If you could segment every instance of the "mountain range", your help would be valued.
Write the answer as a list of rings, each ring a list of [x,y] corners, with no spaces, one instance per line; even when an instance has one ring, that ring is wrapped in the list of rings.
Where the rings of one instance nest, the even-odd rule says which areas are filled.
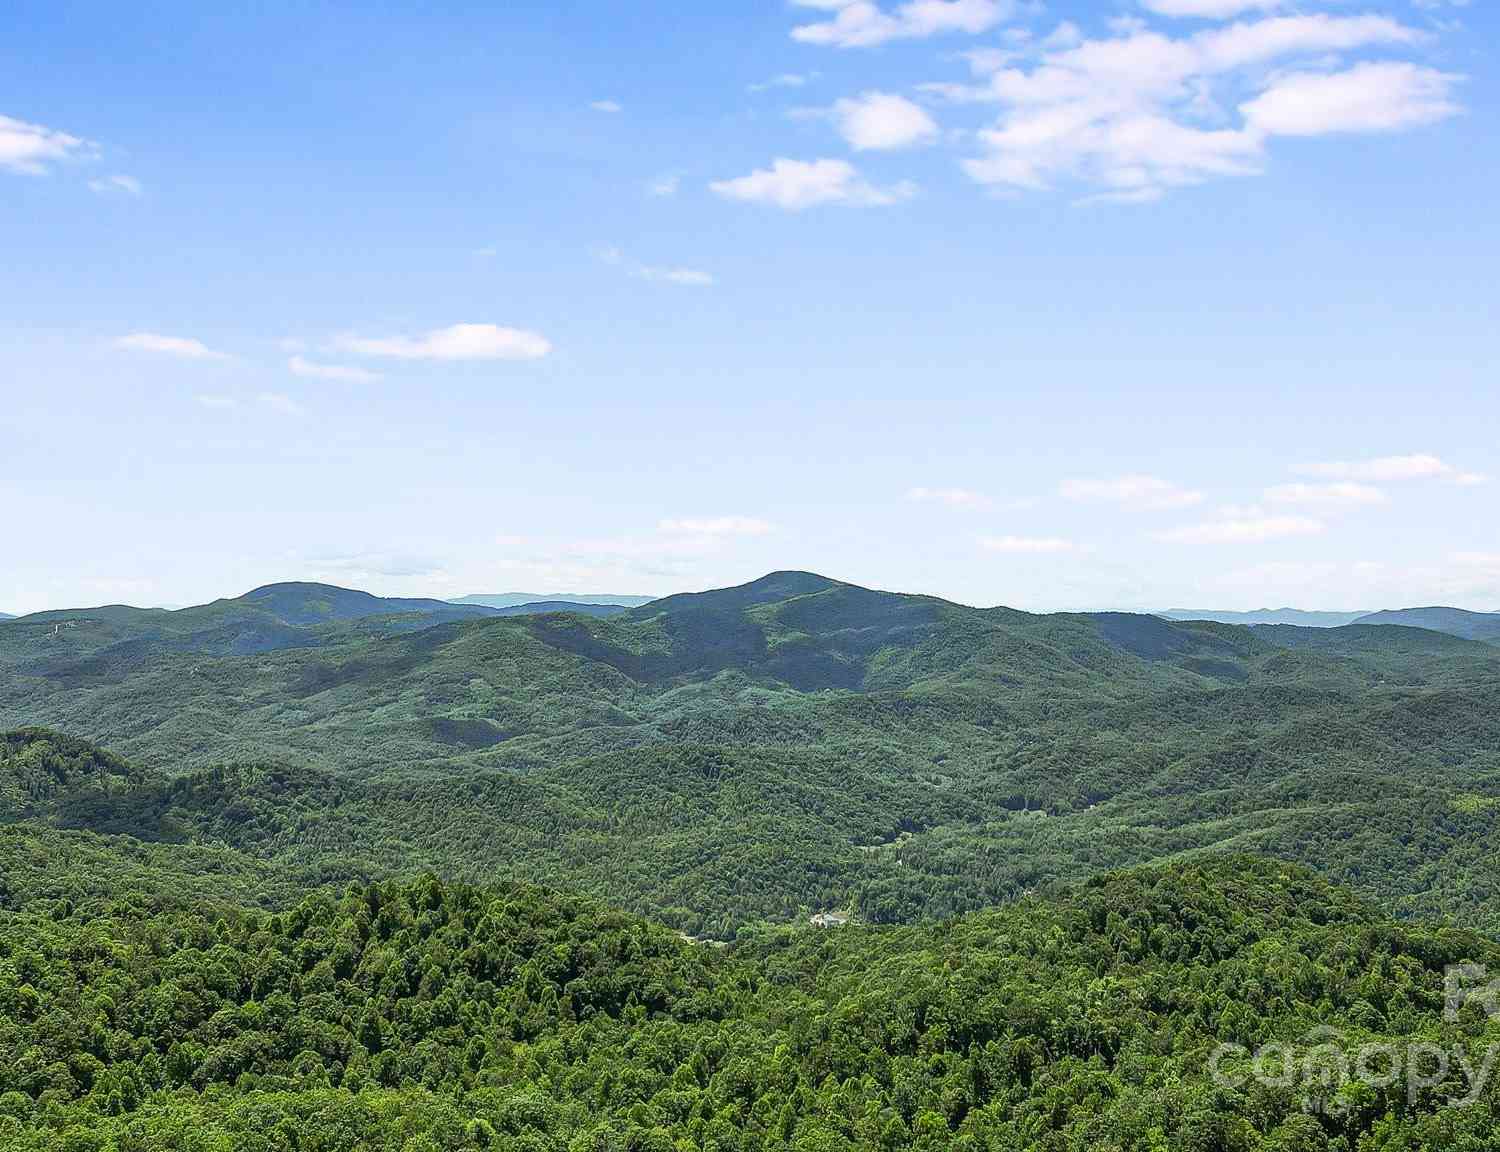
[[[627,609],[612,602],[525,601],[498,607],[475,602],[379,597],[363,591],[316,583],[288,582],[262,586],[238,597],[180,609],[142,608],[120,605],[45,611],[5,620],[75,629],[82,623],[113,628],[118,639],[136,644],[169,644],[182,649],[246,653],[317,643],[313,630],[324,626],[376,620],[370,627],[393,632],[425,627],[447,620],[567,612],[589,615],[613,615]]]
[[[1478,1067],[1495,1030],[1481,1005],[1450,1011],[1454,965],[1500,966],[1500,646],[1398,623],[1240,625],[1118,613],[1032,614],[867,589],[805,572],[778,572],[735,588],[560,612],[381,598],[321,585],[285,584],[178,612],[111,606],[0,623],[0,1144],[29,1152],[58,1148],[678,1149],[1490,1149],[1500,1115],[1494,1083],[1466,1104],[1457,1071]],[[1334,1037],[1383,1053],[1459,1053],[1441,1091],[1314,1080]],[[1252,1080],[1250,1053],[1271,1042],[1307,1057],[1302,1082]]]
[[[1238,612],[1234,611],[1176,609],[1156,613],[1164,618],[1181,621],[1206,620],[1250,626],[1265,625],[1294,625],[1303,627],[1336,628],[1352,624],[1393,625],[1421,628],[1477,640],[1500,641],[1500,613],[1482,613],[1448,607],[1429,607],[1363,612],[1330,612],[1306,611],[1288,608]]]
[[[542,603],[564,603],[580,605],[638,607],[650,602],[654,597],[629,595],[554,593],[541,594],[520,593],[465,595],[449,602],[466,606],[470,604],[498,608],[511,608]]]
[[[1288,608],[1234,611],[1199,609],[1172,609],[1157,613],[1164,618],[1181,621],[1204,620],[1243,625],[1272,624],[1287,624],[1305,627],[1340,627],[1357,622],[1370,613],[1362,611],[1311,611]]]
[[[1446,607],[1429,607],[1377,612],[1361,618],[1361,624],[1386,624],[1420,628],[1443,632],[1470,639],[1500,642],[1500,613],[1481,613]]]
[[[736,588],[668,597],[606,618],[573,613],[501,616],[493,609],[339,595],[315,585],[280,586],[178,613],[118,609],[43,614],[0,626],[0,727],[45,725],[109,749],[130,767],[112,783],[65,793],[23,817],[59,831],[105,833],[170,847],[172,867],[194,859],[205,884],[254,884],[272,900],[307,886],[434,870],[473,879],[504,875],[580,889],[698,936],[732,938],[747,925],[841,907],[875,923],[941,917],[1064,885],[1106,869],[1230,852],[1282,856],[1354,885],[1395,913],[1500,929],[1500,881],[1482,863],[1500,850],[1500,647],[1403,626],[1247,627],[1116,613],[1038,615],[868,589],[803,572],[779,572]]]

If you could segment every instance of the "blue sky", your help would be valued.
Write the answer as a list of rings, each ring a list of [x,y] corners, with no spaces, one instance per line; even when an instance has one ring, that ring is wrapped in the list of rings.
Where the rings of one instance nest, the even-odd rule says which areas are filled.
[[[0,39],[0,387],[7,466],[0,479],[9,546],[0,569],[0,610],[110,602],[189,604],[278,579],[321,579],[414,596],[509,590],[668,593],[799,566],[867,584],[1032,609],[1298,606],[1356,608],[1437,602],[1500,610],[1496,362],[1497,17],[1482,5],[1208,0],[1025,4],[994,0],[386,5],[131,6],[19,0]]]

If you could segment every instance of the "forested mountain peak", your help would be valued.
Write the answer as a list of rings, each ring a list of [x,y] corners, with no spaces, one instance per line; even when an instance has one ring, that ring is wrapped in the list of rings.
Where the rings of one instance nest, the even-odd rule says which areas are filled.
[[[233,600],[219,601],[209,606],[243,604],[263,609],[282,623],[298,626],[364,618],[369,616],[410,612],[427,613],[485,615],[489,611],[482,605],[457,605],[434,599],[378,597],[368,592],[319,583],[285,582],[261,586]]]
[[[837,587],[854,587],[808,571],[787,570],[773,572],[742,585],[693,593],[683,593],[658,599],[636,609],[631,613],[636,618],[691,609],[717,610],[722,611],[735,610],[820,592]]]

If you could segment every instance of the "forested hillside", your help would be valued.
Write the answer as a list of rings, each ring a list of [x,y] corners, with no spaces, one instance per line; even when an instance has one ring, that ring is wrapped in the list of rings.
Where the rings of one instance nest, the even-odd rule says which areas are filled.
[[[1481,613],[1446,607],[1427,607],[1376,612],[1361,618],[1360,623],[1376,625],[1393,625],[1420,628],[1444,632],[1468,639],[1500,642],[1500,613]]]
[[[1299,860],[1376,898],[1398,916],[1440,916],[1497,931],[1496,810],[1500,800],[1500,650],[1433,632],[1388,626],[1247,628],[1116,614],[1040,616],[867,590],[804,573],[779,573],[740,588],[665,599],[607,619],[565,614],[437,622],[411,613],[299,625],[292,645],[229,653],[212,629],[170,634],[106,616],[13,622],[0,629],[0,721],[50,725],[122,755],[136,774],[107,787],[60,788],[7,813],[56,830],[90,830],[231,853],[256,867],[271,864],[306,885],[435,871],[480,882],[501,875],[579,888],[698,936],[729,938],[744,924],[845,908],[874,923],[944,917],[1050,889],[1107,869],[1233,850]]]
[[[1475,1089],[1458,1063],[1410,1092],[1403,1078],[1374,1087],[1345,1072],[1324,1083],[1317,1069],[1349,1068],[1374,1043],[1403,1054],[1418,1044],[1481,1050],[1500,1036],[1477,1004],[1444,1018],[1446,965],[1500,962],[1500,949],[1474,934],[1400,927],[1296,869],[1233,858],[1209,868],[1181,867],[1101,878],[1057,902],[1027,901],[932,928],[756,931],[728,952],[704,946],[590,902],[515,885],[476,888],[433,879],[317,892],[274,914],[216,904],[166,886],[150,897],[125,892],[78,906],[66,899],[33,900],[0,914],[0,1142],[6,1149],[294,1150],[663,1149],[1193,1149],[1255,1152],[1491,1149],[1500,1104],[1492,1081]],[[1273,1085],[1213,1058],[1225,1043],[1249,1052],[1273,1040],[1290,1044],[1299,1072]]]

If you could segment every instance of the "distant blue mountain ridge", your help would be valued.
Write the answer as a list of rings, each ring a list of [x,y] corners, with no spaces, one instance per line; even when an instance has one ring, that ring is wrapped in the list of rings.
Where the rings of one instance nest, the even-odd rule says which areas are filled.
[[[1172,609],[1155,614],[1175,621],[1203,620],[1242,625],[1291,625],[1316,628],[1337,628],[1353,624],[1409,627],[1445,633],[1466,639],[1500,643],[1500,612],[1484,613],[1449,607],[1434,606],[1369,612],[1325,611],[1307,611],[1289,608],[1242,611]]]
[[[636,595],[552,593],[541,594],[515,592],[511,593],[466,595],[448,602],[459,605],[475,605],[503,609],[540,604],[558,604],[606,606],[618,606],[628,608],[638,607],[652,601],[655,597]]]

